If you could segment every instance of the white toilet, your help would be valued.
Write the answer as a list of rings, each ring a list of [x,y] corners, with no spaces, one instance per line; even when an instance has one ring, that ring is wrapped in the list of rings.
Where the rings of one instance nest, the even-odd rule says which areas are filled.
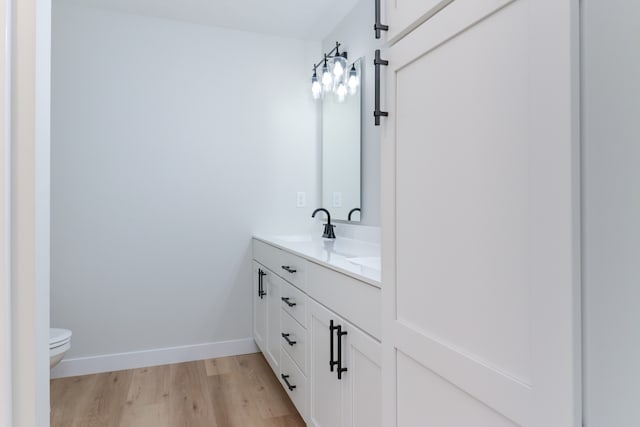
[[[70,348],[70,342],[72,334],[70,330],[54,328],[50,328],[50,338],[49,342],[50,354],[50,369],[56,366],[63,358],[65,354]]]

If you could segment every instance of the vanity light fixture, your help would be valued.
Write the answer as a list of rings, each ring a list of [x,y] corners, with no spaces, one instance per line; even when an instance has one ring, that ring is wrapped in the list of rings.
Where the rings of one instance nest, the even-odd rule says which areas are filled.
[[[347,55],[345,51],[342,55],[339,51],[339,44],[340,43],[336,42],[336,52],[335,56],[333,60],[333,74],[336,79],[340,79],[344,73],[347,66],[346,56]]]
[[[333,82],[332,73],[329,71],[327,55],[325,53],[324,63],[322,69],[322,84],[325,91],[331,88],[331,86]],[[314,74],[315,72],[315,67],[314,69]]]
[[[347,61],[347,51],[340,52],[340,43],[336,41],[336,46],[330,51],[324,54],[323,59],[313,66],[313,73],[311,81],[311,88],[313,99],[319,99],[327,93],[333,92],[339,102],[343,102],[348,94],[352,95],[356,94],[360,83],[359,79],[359,75],[354,62],[349,69]],[[321,73],[318,78],[317,70],[321,66]]]
[[[349,90],[349,94],[354,95],[357,91],[358,87],[360,83],[355,66],[353,63],[349,72],[349,76],[347,85]]]
[[[312,78],[312,95],[314,99],[319,99],[322,93],[322,88],[320,83],[318,80],[317,74],[315,70],[314,71]]]
[[[335,92],[339,102],[343,102],[347,94],[347,89],[345,83],[341,80],[337,85]]]

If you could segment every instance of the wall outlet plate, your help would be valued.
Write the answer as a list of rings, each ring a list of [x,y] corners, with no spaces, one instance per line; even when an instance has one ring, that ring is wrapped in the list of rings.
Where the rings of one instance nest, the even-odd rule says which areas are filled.
[[[306,192],[297,192],[296,205],[298,208],[306,207]]]
[[[338,207],[336,208],[342,207],[342,193],[340,192],[334,192],[333,195],[333,207]]]

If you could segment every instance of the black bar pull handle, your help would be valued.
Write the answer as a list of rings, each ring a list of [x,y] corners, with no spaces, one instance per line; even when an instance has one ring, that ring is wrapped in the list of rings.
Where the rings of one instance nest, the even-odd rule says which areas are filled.
[[[264,287],[263,278],[267,273],[262,270],[263,269],[259,269],[258,272],[259,277],[258,290],[258,295],[262,300],[265,295],[267,295],[265,291],[264,292]]]
[[[261,299],[262,297],[262,277],[263,273],[261,269],[258,269],[258,295]]]
[[[338,364],[338,361],[335,361],[333,357],[334,355],[334,334],[333,332],[338,329],[338,326],[334,326],[334,321],[330,319],[330,324],[329,328],[330,334],[330,362],[329,360],[330,371],[333,372],[334,370],[334,366]]]
[[[342,373],[347,372],[347,368],[342,366],[342,336],[347,335],[347,331],[342,331],[342,325],[337,326],[337,327],[338,353],[338,365],[337,374],[338,380],[342,380]]]
[[[293,341],[289,339],[290,334],[288,333],[281,333],[281,335],[290,346],[294,346],[297,342],[298,341]]]
[[[297,271],[296,269],[292,268],[291,267],[287,265],[285,265],[281,266],[282,269],[292,274],[296,273]]]
[[[287,386],[290,391],[293,391],[296,387],[296,385],[293,385],[289,383],[288,378],[291,376],[289,375],[281,374],[281,377]]]
[[[388,117],[388,112],[380,110],[380,65],[388,66],[388,61],[381,59],[380,55],[380,51],[378,48],[375,52],[374,64],[375,68],[375,111],[374,109],[375,126],[380,126],[380,117]]]
[[[288,297],[281,297],[281,300],[286,303],[289,307],[293,307],[297,305],[295,302],[291,302],[290,299],[292,298]]]
[[[388,31],[389,27],[386,25],[382,24],[381,21],[380,0],[375,0],[375,22],[374,26],[375,36],[376,39],[380,39],[381,35],[380,32],[383,31]]]

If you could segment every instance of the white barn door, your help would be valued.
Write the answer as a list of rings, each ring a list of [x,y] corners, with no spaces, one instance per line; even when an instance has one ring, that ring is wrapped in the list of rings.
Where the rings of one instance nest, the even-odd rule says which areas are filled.
[[[580,425],[579,137],[578,132],[578,0],[455,0],[383,53],[389,61],[386,77],[388,119],[383,125],[382,225],[383,229],[383,379],[384,425],[406,427],[572,427]]]

